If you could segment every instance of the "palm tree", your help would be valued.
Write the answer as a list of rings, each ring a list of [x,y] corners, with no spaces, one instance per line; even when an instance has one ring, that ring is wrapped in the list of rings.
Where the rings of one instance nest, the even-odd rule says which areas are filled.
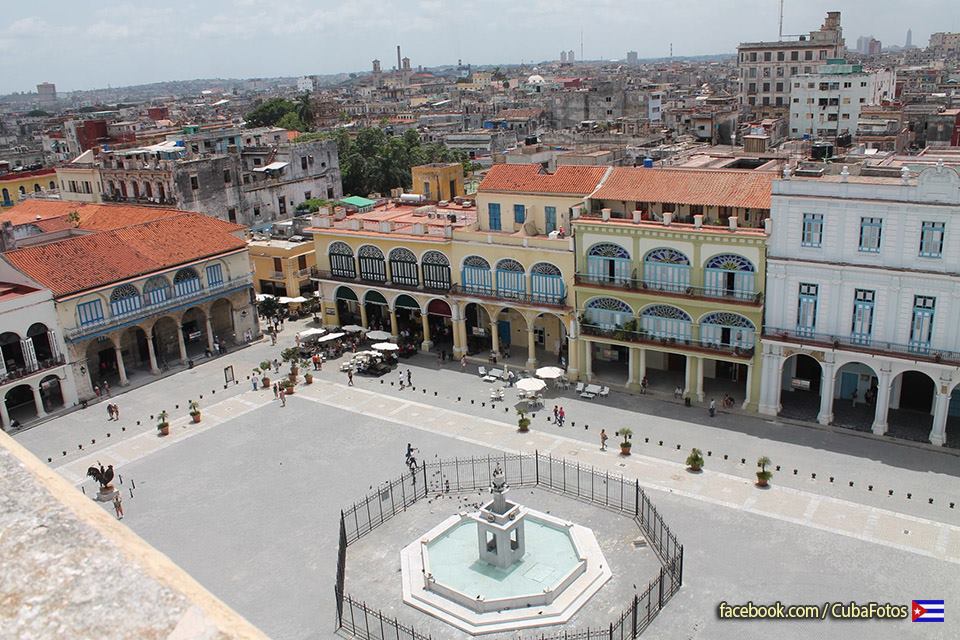
[[[308,126],[312,126],[313,120],[313,108],[311,102],[311,98],[309,93],[303,93],[297,100],[295,104],[295,111],[297,115],[304,124]]]

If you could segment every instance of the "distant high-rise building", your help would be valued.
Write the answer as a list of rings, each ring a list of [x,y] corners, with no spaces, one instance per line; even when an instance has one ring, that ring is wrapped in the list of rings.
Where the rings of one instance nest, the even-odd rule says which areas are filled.
[[[912,29],[908,29],[906,33],[905,48],[910,48],[913,46],[912,43]]]
[[[41,105],[51,105],[56,103],[57,99],[55,84],[46,82],[44,82],[37,85],[38,100]]]
[[[405,71],[410,71],[411,69],[411,62],[409,57],[403,57],[402,60],[402,70]]]
[[[560,62],[563,63],[567,63],[567,52],[565,51],[561,51],[560,54]]]
[[[638,53],[635,51],[628,51],[626,60],[628,65],[634,66],[638,65]]]
[[[569,50],[567,53],[567,60],[570,64],[575,62],[575,55],[573,50]]]
[[[372,69],[373,73],[381,73],[381,64],[380,60],[376,59],[375,58],[372,62]]]

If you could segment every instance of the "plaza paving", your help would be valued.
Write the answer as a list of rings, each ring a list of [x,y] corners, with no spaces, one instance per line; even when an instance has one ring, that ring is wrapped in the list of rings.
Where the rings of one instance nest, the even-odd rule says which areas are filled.
[[[957,508],[948,507],[960,494],[960,459],[949,453],[903,445],[890,440],[723,413],[711,421],[701,408],[686,408],[661,398],[618,395],[590,402],[562,395],[569,426],[559,430],[538,413],[531,434],[517,435],[512,408],[489,408],[489,386],[455,364],[438,373],[437,359],[423,356],[410,360],[416,391],[396,389],[394,374],[381,380],[357,377],[357,387],[347,389],[345,377],[328,364],[313,386],[303,388],[282,409],[269,392],[253,392],[243,373],[293,339],[289,329],[277,348],[261,343],[118,397],[122,421],[108,424],[105,411],[91,407],[21,433],[16,437],[70,480],[80,484],[85,468],[96,459],[114,463],[126,480],[128,524],[267,633],[280,638],[331,637],[336,520],[340,505],[361,496],[368,487],[399,473],[406,441],[445,457],[497,450],[549,452],[640,479],[687,548],[684,587],[647,633],[671,637],[731,637],[744,635],[747,624],[782,638],[823,634],[822,623],[731,623],[715,619],[716,602],[782,600],[791,604],[855,599],[903,602],[915,598],[939,598],[960,592],[960,533]],[[599,427],[611,433],[624,424],[634,429],[634,455],[627,459],[596,449]],[[782,466],[768,492],[752,488],[753,460],[763,453]],[[830,628],[887,637],[903,635],[903,623],[851,623]],[[682,471],[682,461],[691,445],[711,452],[704,475],[692,476]],[[149,415],[167,407],[174,419],[174,435],[157,439]],[[204,393],[204,422],[187,426],[186,399]],[[222,366],[233,364],[240,383],[223,391]],[[924,629],[925,637],[948,637],[944,631]]]

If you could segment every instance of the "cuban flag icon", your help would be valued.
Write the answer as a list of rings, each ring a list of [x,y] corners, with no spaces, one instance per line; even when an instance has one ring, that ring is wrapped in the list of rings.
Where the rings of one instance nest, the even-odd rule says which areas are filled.
[[[944,600],[912,600],[912,622],[944,622]]]

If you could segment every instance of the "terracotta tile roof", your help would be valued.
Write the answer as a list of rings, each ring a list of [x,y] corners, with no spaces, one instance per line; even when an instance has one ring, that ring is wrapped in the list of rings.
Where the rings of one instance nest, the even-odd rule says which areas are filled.
[[[533,119],[541,117],[543,113],[543,109],[537,108],[516,108],[514,109],[504,109],[498,113],[495,119]]]
[[[660,202],[714,206],[724,206],[769,209],[773,182],[777,177],[776,173],[742,170],[696,170],[619,167],[614,169],[601,186],[590,197],[594,200],[602,199],[635,202]]]
[[[79,208],[83,203],[55,200],[26,199],[7,209],[0,210],[0,222],[10,221],[14,226],[47,219],[65,216]]]
[[[550,174],[542,170],[541,165],[531,164],[514,165],[510,164],[496,164],[488,171],[479,187],[479,191],[556,194],[561,195],[588,195],[594,190],[608,169],[606,166],[586,166],[566,165],[558,167],[555,173]]]
[[[14,226],[24,224],[35,223],[43,232],[68,228],[74,225],[66,219],[74,211],[79,215],[79,228],[92,231],[104,231],[178,215],[184,211],[174,209],[122,204],[92,203],[52,200],[34,200],[28,199],[0,213],[0,221],[11,221]]]
[[[234,235],[242,226],[193,212],[175,212],[176,215],[102,232],[72,237],[59,241],[5,252],[4,257],[11,265],[51,290],[57,297],[92,289],[208,257],[245,248],[245,240]]]

